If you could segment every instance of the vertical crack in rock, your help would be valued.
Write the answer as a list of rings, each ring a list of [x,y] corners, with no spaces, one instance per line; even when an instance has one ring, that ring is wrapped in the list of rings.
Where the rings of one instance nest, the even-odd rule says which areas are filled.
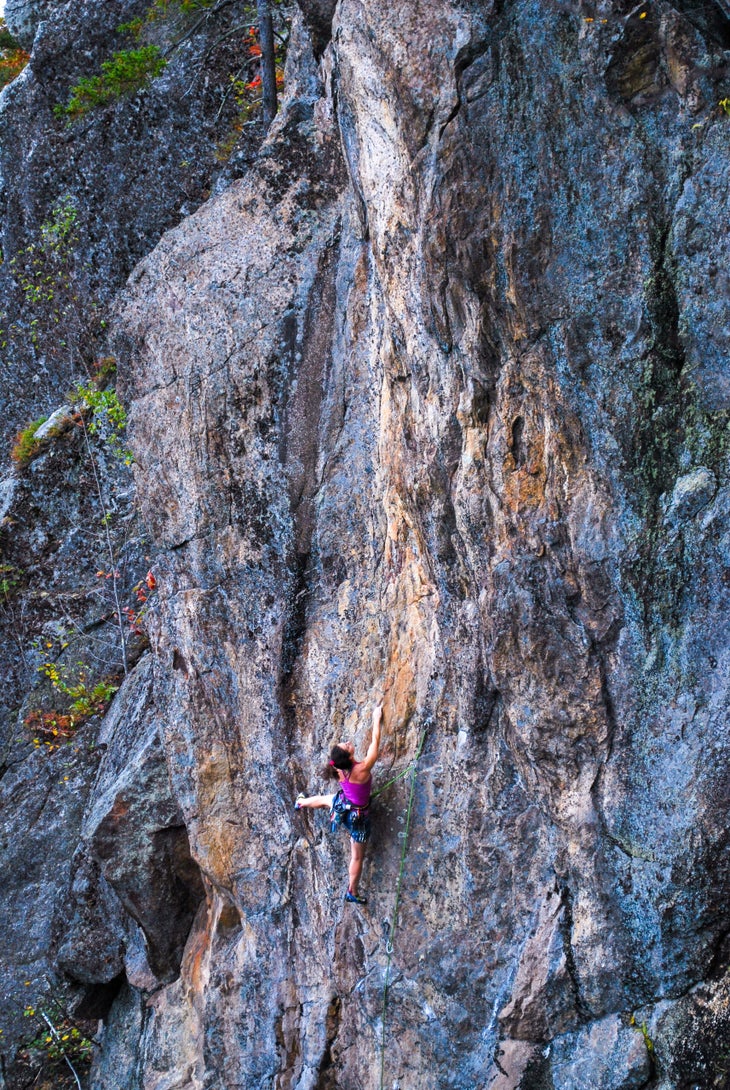
[[[290,506],[294,522],[293,571],[290,600],[284,625],[281,654],[281,685],[284,713],[290,708],[292,677],[305,629],[310,576],[312,535],[315,522],[314,504],[319,485],[319,466],[322,425],[322,407],[325,396],[325,382],[331,370],[331,358],[336,316],[336,280],[340,249],[339,244],[340,225],[337,224],[332,242],[321,253],[316,276],[311,287],[301,335],[291,344],[289,365],[292,378],[282,413],[280,457],[288,482]]]
[[[583,995],[575,958],[572,939],[574,926],[573,913],[573,896],[567,883],[562,883],[559,887],[560,899],[564,910],[561,922],[561,929],[566,967],[572,991],[575,1008],[580,1018],[585,1021],[590,1021],[593,1015]]]
[[[328,1007],[325,1022],[325,1045],[317,1072],[317,1080],[312,1090],[338,1090],[339,1085],[333,1052],[334,1046],[340,1030],[341,1014],[341,1000],[339,996],[333,996]]]
[[[336,5],[336,0],[298,0],[299,5],[310,33],[315,57],[319,59],[331,39],[332,23]]]
[[[681,542],[670,563],[660,554],[663,513],[660,506],[661,495],[671,490],[678,473],[679,459],[689,422],[690,401],[684,368],[685,356],[679,332],[679,309],[674,279],[674,263],[669,251],[669,228],[657,225],[651,242],[652,272],[647,284],[647,307],[651,333],[651,341],[637,392],[639,413],[636,422],[633,457],[637,505],[647,528],[637,564],[629,576],[643,605],[645,627],[650,634],[658,620],[665,623],[677,618],[679,605],[674,590],[675,577],[682,569]]]

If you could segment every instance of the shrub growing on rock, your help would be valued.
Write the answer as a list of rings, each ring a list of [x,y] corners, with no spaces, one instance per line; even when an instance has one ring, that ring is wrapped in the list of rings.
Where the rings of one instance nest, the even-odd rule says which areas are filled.
[[[18,76],[25,67],[29,59],[29,53],[20,47],[7,29],[4,19],[0,18],[0,89],[4,87]]]
[[[102,63],[102,74],[83,78],[71,88],[70,97],[66,105],[60,104],[56,107],[56,113],[61,116],[67,115],[73,122],[94,108],[105,105],[126,95],[132,94],[146,86],[149,82],[161,74],[167,63],[157,45],[147,45],[134,50],[125,50],[115,53],[111,59]]]

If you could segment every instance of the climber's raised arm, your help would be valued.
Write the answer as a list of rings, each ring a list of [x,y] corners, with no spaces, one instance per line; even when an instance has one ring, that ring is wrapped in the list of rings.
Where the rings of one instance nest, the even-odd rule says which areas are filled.
[[[377,705],[373,711],[373,725],[371,742],[362,765],[363,769],[371,770],[378,757],[381,735],[382,711],[382,705]]]

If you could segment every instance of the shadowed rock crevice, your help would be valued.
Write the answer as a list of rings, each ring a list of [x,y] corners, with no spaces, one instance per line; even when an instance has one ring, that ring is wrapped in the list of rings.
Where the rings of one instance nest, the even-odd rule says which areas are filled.
[[[637,420],[634,461],[641,483],[641,489],[651,507],[655,507],[660,494],[672,486],[677,474],[678,454],[682,447],[688,400],[688,393],[683,375],[685,356],[678,330],[679,310],[674,280],[676,273],[669,248],[668,229],[657,227],[651,245],[653,267],[647,286],[647,308],[651,331],[651,345],[638,393],[641,413]]]
[[[730,49],[730,5],[727,0],[672,0],[672,6],[679,11],[712,42],[719,45],[726,50]]]
[[[337,1090],[338,1084],[336,1067],[333,1052],[340,1029],[341,1011],[341,1001],[339,996],[334,996],[328,1007],[325,1022],[325,1045],[317,1073],[317,1080],[312,1090]]]
[[[282,410],[282,426],[281,459],[289,484],[289,498],[295,525],[295,549],[302,556],[309,551],[313,527],[313,501],[320,483],[318,479],[323,400],[325,396],[325,379],[330,371],[334,326],[336,319],[336,278],[339,255],[338,237],[340,228],[336,225],[334,239],[321,255],[318,271],[313,282],[301,332],[289,349],[292,358],[288,361],[289,383]]]
[[[94,984],[86,987],[81,999],[74,1007],[74,1016],[80,1020],[92,1019],[104,1021],[106,1020],[119,993],[126,983],[125,974],[121,974],[107,983]]]
[[[336,0],[296,0],[303,14],[305,23],[311,35],[315,58],[320,58],[330,40],[332,32],[332,21],[336,6]]]
[[[132,983],[148,989],[177,976],[190,929],[205,891],[199,869],[191,856],[188,834],[170,790],[168,773],[152,710],[151,660],[147,658],[127,680],[108,718],[102,738],[103,752],[94,795],[84,820],[84,836],[76,856],[65,921],[57,920],[59,943],[58,961],[68,976],[87,983],[109,984],[120,977],[121,966]]]
[[[580,1019],[585,1022],[591,1021],[593,1014],[583,995],[572,942],[574,924],[573,913],[573,896],[568,885],[564,882],[560,887],[559,893],[563,910],[561,922],[561,932],[566,966],[576,1010]]]

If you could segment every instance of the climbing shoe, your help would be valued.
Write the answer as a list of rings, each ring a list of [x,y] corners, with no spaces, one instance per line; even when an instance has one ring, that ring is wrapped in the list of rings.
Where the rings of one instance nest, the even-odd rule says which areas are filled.
[[[307,797],[301,792],[297,797],[294,806],[295,810],[299,810],[303,807],[301,805],[301,801]]]
[[[352,892],[348,889],[344,897],[345,902],[356,903],[362,905],[367,904],[367,898],[358,895]]]

